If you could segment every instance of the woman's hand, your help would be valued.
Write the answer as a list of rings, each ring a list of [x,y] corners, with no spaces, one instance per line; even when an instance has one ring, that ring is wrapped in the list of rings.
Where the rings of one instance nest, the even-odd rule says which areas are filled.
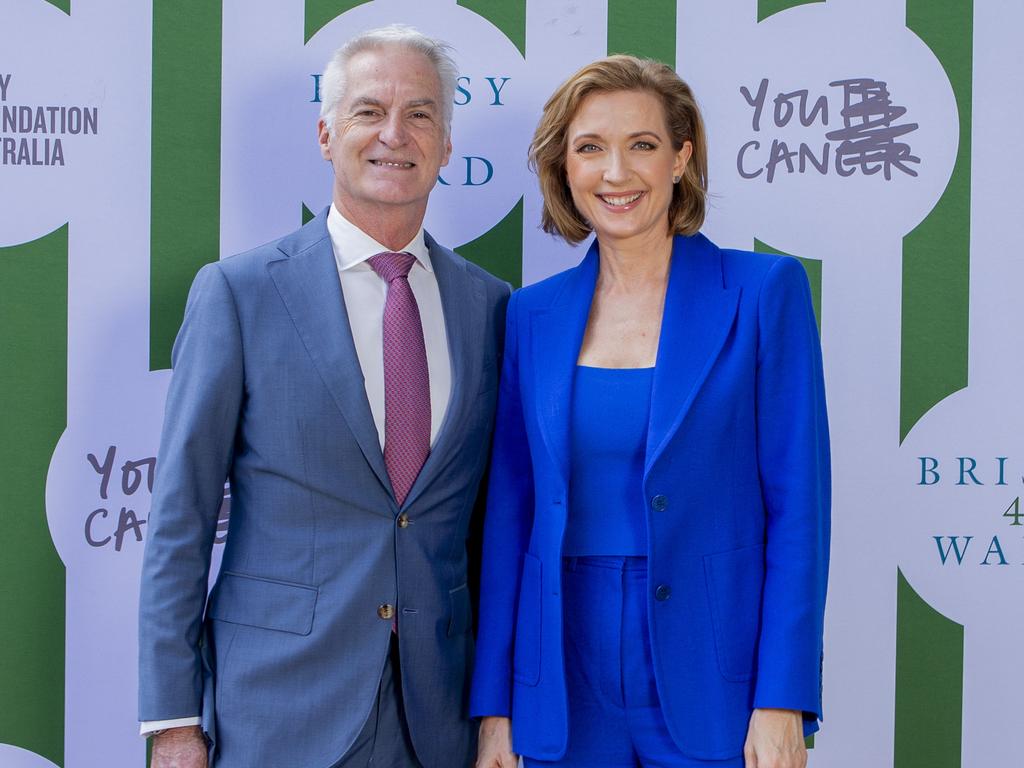
[[[481,721],[479,732],[478,756],[475,768],[518,768],[518,757],[512,753],[511,734],[511,720],[506,717],[484,717]]]
[[[805,768],[807,761],[807,755],[802,728],[802,713],[796,710],[776,709],[755,709],[751,716],[744,748],[745,768]]]

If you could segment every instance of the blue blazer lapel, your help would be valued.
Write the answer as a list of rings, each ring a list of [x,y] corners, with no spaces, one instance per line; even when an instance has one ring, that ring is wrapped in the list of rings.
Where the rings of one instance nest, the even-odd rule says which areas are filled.
[[[646,449],[645,476],[673,434],[677,431],[719,354],[734,323],[740,290],[724,286],[720,251],[707,238],[699,234],[691,237],[675,236],[652,389],[652,398]]]
[[[536,309],[531,313],[530,358],[534,374],[537,402],[536,410],[541,434],[566,486],[569,481],[569,438],[572,392],[575,370],[595,289],[599,263],[598,247],[595,239],[581,264],[566,274],[565,282],[553,301],[548,307]]]
[[[384,487],[392,492],[378,436],[366,394],[364,381],[354,344],[342,293],[332,244],[326,228],[327,209],[298,231],[280,242],[279,249],[286,258],[268,263],[268,271],[319,374],[349,426],[366,460]]]
[[[452,388],[447,410],[436,440],[426,461],[404,502],[405,507],[414,502],[437,474],[455,455],[462,439],[463,425],[470,414],[480,387],[488,324],[486,290],[482,280],[468,271],[465,262],[440,246],[427,233],[426,240],[441,299],[452,371]]]

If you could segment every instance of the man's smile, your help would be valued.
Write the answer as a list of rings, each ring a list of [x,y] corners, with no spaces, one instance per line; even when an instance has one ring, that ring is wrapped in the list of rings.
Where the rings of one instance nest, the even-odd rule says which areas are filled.
[[[395,161],[371,159],[369,162],[378,167],[401,169],[414,168],[415,163],[404,161]]]

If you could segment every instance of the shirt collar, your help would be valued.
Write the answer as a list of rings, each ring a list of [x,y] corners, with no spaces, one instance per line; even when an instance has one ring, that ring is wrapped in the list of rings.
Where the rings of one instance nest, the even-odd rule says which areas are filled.
[[[344,217],[332,202],[327,220],[327,226],[339,271],[345,271],[363,263],[372,256],[390,250],[370,236]],[[409,252],[428,272],[433,272],[424,236],[424,231],[421,226],[410,242],[398,251]]]

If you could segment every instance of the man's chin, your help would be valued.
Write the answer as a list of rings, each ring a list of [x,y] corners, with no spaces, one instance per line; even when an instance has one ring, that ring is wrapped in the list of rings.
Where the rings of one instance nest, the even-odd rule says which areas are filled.
[[[371,204],[402,207],[407,205],[412,207],[425,204],[429,191],[424,191],[418,184],[415,189],[407,185],[383,185],[373,190],[366,196],[366,201]]]
[[[419,189],[399,188],[390,186],[363,190],[363,194],[356,196],[343,196],[339,211],[354,223],[366,229],[374,219],[378,219],[382,215],[395,215],[404,219],[414,216],[422,217],[426,207],[428,194]]]

